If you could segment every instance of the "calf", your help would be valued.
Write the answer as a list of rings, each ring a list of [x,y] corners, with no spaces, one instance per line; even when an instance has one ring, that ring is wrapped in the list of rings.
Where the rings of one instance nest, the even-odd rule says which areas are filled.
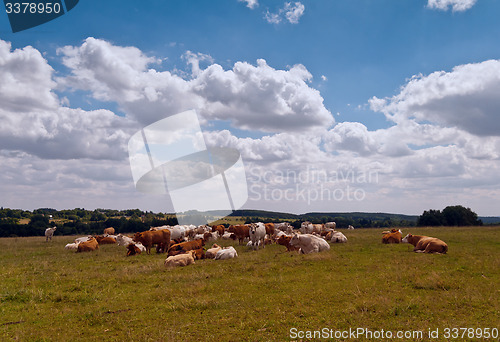
[[[133,256],[131,255],[141,254],[141,249],[133,243],[130,243],[127,247],[127,256]]]
[[[447,244],[443,241],[437,238],[431,237],[408,234],[402,241],[404,243],[411,243],[414,247],[414,252],[416,252],[446,254],[448,250]]]
[[[286,247],[288,252],[293,251],[298,251],[301,249],[298,247],[290,245],[290,241],[292,237],[293,236],[282,235],[277,239],[277,243]]]

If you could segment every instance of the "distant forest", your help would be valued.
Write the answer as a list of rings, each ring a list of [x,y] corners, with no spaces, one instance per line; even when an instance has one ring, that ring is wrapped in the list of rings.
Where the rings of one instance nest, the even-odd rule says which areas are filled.
[[[57,228],[55,235],[80,235],[101,234],[105,228],[114,226],[116,233],[130,233],[147,230],[152,226],[171,225],[177,224],[176,214],[156,213],[134,209],[122,210],[102,209],[88,210],[81,208],[66,210],[59,210],[48,208],[42,208],[31,211],[5,208],[1,207],[0,212],[0,237],[35,236],[43,236],[46,228],[56,226]],[[360,212],[344,213],[308,213],[299,215],[258,210],[238,210],[229,216],[240,217],[247,223],[263,221],[264,222],[289,222],[296,228],[300,227],[301,222],[324,223],[332,221],[336,222],[338,228],[347,228],[350,224],[356,228],[378,228],[428,226],[457,226],[491,224],[500,224],[500,217],[478,217],[471,209],[460,206],[451,206],[441,210],[429,210],[418,216],[383,213],[364,213]],[[201,221],[219,216],[217,211],[198,213]]]

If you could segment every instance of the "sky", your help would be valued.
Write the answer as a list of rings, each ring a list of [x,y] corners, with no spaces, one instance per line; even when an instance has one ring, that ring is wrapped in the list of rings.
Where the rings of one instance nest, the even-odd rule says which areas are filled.
[[[147,126],[181,112],[193,110],[197,113],[206,147],[235,148],[241,155],[249,194],[241,208],[301,213],[314,212],[383,212],[419,215],[425,210],[463,204],[482,216],[499,216],[500,172],[500,46],[499,1],[490,0],[347,0],[273,1],[259,0],[183,1],[81,1],[69,12],[51,22],[13,34],[5,11],[0,13],[0,206],[30,210],[47,207],[58,209],[84,208],[139,209],[157,212],[174,212],[174,206],[170,195],[138,192],[132,172],[128,147],[132,136]],[[219,199],[206,188],[198,194],[217,206]]]

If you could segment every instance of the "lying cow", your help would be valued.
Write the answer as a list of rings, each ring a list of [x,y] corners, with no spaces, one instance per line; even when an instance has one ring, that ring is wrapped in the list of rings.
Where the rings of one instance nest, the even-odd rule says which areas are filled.
[[[329,241],[333,243],[343,243],[347,242],[347,238],[346,237],[343,233],[336,231],[331,232],[331,233]]]
[[[131,255],[141,254],[141,249],[133,243],[130,243],[127,247],[127,256],[133,256]]]
[[[277,243],[286,247],[288,252],[293,251],[299,251],[300,249],[299,247],[293,246],[290,245],[290,241],[292,237],[293,236],[282,235],[281,234],[277,240]]]
[[[217,245],[218,244],[213,244],[211,248],[206,251],[205,256],[206,259],[214,259],[218,251],[219,251],[222,249],[221,246]]]
[[[215,260],[224,260],[234,258],[239,256],[234,248],[235,247],[230,246],[220,250],[221,251],[218,251],[215,257]]]
[[[446,254],[448,250],[447,244],[443,241],[437,238],[431,237],[408,234],[402,241],[404,243],[411,243],[414,247],[414,252]]]
[[[196,263],[195,262],[195,252],[196,251],[192,250],[185,254],[181,254],[173,256],[169,256],[164,262],[165,267],[174,267],[181,266],[181,267]]]
[[[97,241],[99,245],[108,244],[114,244],[116,243],[116,239],[112,237],[106,236],[95,236],[95,238]]]
[[[384,235],[382,239],[382,243],[386,244],[395,243],[400,243],[402,238],[402,234],[401,230],[392,229],[390,233]]]
[[[300,248],[301,252],[305,254],[313,253],[318,252],[325,251],[330,249],[330,245],[326,241],[319,237],[311,234],[294,234],[290,241],[290,245],[296,247]]]
[[[96,239],[95,238],[91,238],[87,241],[81,242],[79,243],[77,248],[77,252],[85,252],[94,251],[98,249],[99,249],[99,245]]]
[[[196,239],[198,240],[194,240],[177,244],[172,245],[168,250],[168,256],[172,256],[180,254],[187,253],[188,251],[195,250],[196,252],[196,257],[199,259],[205,258],[203,250],[203,247],[205,243],[203,239]]]
[[[112,227],[107,227],[109,228],[105,228],[103,232],[104,235],[114,235],[115,233],[115,229]]]

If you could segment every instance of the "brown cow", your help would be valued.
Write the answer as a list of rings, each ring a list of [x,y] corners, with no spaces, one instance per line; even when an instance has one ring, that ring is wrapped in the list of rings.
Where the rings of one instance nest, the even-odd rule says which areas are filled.
[[[141,254],[141,252],[140,248],[137,247],[134,243],[130,243],[127,247],[127,256],[133,256],[131,255]]]
[[[111,237],[97,236],[95,236],[95,238],[97,241],[99,245],[108,244],[114,244],[116,243],[116,239]]]
[[[249,238],[250,240],[250,235],[249,230],[250,232],[250,227],[247,225],[232,225],[228,228],[229,232],[230,232],[234,233],[239,242],[240,246],[243,242],[245,238]]]
[[[446,254],[448,250],[447,244],[443,241],[437,238],[431,237],[408,234],[402,241],[402,242],[411,244],[415,247],[413,251],[416,252]]]
[[[77,248],[77,252],[83,252],[94,251],[99,248],[99,245],[96,239],[92,237],[89,240],[82,242],[79,243]]]
[[[156,244],[162,246],[161,251],[163,252],[167,251],[170,246],[170,232],[167,228],[163,230],[153,231],[149,231],[138,232],[134,234],[133,241],[140,242],[145,246],[147,254],[150,254],[151,247]]]
[[[225,226],[223,225],[216,225],[212,226],[212,232],[218,231],[217,232],[219,233],[219,237],[222,237],[224,235],[225,231]]]
[[[275,232],[275,228],[274,223],[265,223],[266,234],[269,236],[275,235],[274,234]]]
[[[277,243],[286,247],[287,249],[287,251],[298,251],[301,249],[298,247],[290,245],[290,241],[292,237],[290,236],[285,235],[281,235],[277,240]]]
[[[107,227],[109,228],[105,228],[103,234],[112,235],[116,234],[115,233],[115,229],[112,227]]]
[[[382,243],[386,244],[393,243],[400,243],[402,238],[402,234],[401,230],[392,229],[390,233],[384,235],[382,239]]]
[[[170,246],[168,250],[168,256],[171,256],[185,253],[191,250],[195,250],[197,259],[201,259],[204,258],[204,254],[203,247],[205,243],[206,242],[202,239],[198,239],[190,241],[181,243]]]

